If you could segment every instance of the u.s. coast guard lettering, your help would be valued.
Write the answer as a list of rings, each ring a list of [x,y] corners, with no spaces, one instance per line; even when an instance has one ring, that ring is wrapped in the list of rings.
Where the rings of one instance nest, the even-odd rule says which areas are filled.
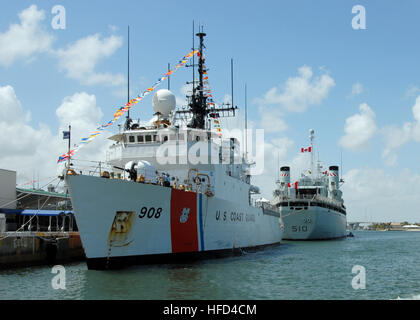
[[[233,211],[229,212],[226,211],[216,210],[216,220],[225,221],[229,220],[233,222],[255,222],[255,214],[245,214],[242,212],[237,212]]]

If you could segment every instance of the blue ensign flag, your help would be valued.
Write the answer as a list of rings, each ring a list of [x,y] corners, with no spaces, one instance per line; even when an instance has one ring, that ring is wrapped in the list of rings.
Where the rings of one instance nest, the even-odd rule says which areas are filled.
[[[70,131],[63,131],[63,139],[70,139]]]

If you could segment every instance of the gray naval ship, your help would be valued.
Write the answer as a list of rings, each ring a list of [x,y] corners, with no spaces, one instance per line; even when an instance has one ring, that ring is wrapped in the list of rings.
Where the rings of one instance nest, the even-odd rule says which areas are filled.
[[[318,159],[315,170],[314,168],[314,130],[310,129],[310,147],[306,148],[302,148],[302,152],[311,152],[311,169],[301,176],[299,180],[293,183],[290,180],[290,167],[284,166],[280,168],[280,176],[277,182],[278,187],[274,192],[274,197],[271,203],[279,208],[284,225],[283,240],[324,240],[341,238],[346,236],[346,210],[339,184],[344,182],[339,177],[339,167],[335,165],[329,167],[329,169],[322,172],[322,167]]]

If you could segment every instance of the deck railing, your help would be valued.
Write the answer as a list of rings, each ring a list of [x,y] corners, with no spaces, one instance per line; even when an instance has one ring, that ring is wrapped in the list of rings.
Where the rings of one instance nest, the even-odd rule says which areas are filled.
[[[314,201],[318,201],[322,202],[327,203],[334,206],[341,207],[343,203],[337,200],[326,197],[325,196],[308,194],[299,194],[294,197],[290,197],[285,195],[279,195],[278,197],[279,201],[288,201],[303,200],[307,200],[311,202]]]
[[[76,159],[71,159],[71,169],[77,174],[93,176],[102,176],[103,171],[107,171],[110,175],[110,179],[117,179],[128,180],[128,173],[117,169],[105,161],[95,161]],[[170,187],[175,188],[179,188],[182,184],[184,189],[185,190],[205,194],[212,197],[215,193],[214,186],[212,185],[208,186],[208,181],[198,183],[194,183],[194,179],[186,179],[190,182],[184,184],[184,180],[177,177],[172,176],[176,180],[170,180]],[[148,183],[162,185],[165,180],[163,171],[156,170],[156,179],[152,181],[144,181],[144,183]],[[115,170],[118,170],[119,172],[115,174]],[[200,173],[199,176],[203,176]]]

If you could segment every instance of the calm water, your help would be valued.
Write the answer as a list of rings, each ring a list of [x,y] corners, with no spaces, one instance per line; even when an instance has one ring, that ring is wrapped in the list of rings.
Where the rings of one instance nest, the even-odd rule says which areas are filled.
[[[284,242],[280,246],[255,253],[250,253],[242,256],[202,261],[192,264],[148,266],[137,266],[117,271],[89,271],[84,263],[70,264],[66,265],[66,290],[52,290],[51,281],[54,275],[49,267],[36,267],[7,271],[0,271],[0,285],[1,299],[223,299],[395,299],[399,298],[420,299],[420,232],[391,232],[355,231],[355,237],[334,241],[312,242]],[[354,265],[364,266],[366,270],[366,289],[353,290],[351,283],[353,277],[352,270]]]

